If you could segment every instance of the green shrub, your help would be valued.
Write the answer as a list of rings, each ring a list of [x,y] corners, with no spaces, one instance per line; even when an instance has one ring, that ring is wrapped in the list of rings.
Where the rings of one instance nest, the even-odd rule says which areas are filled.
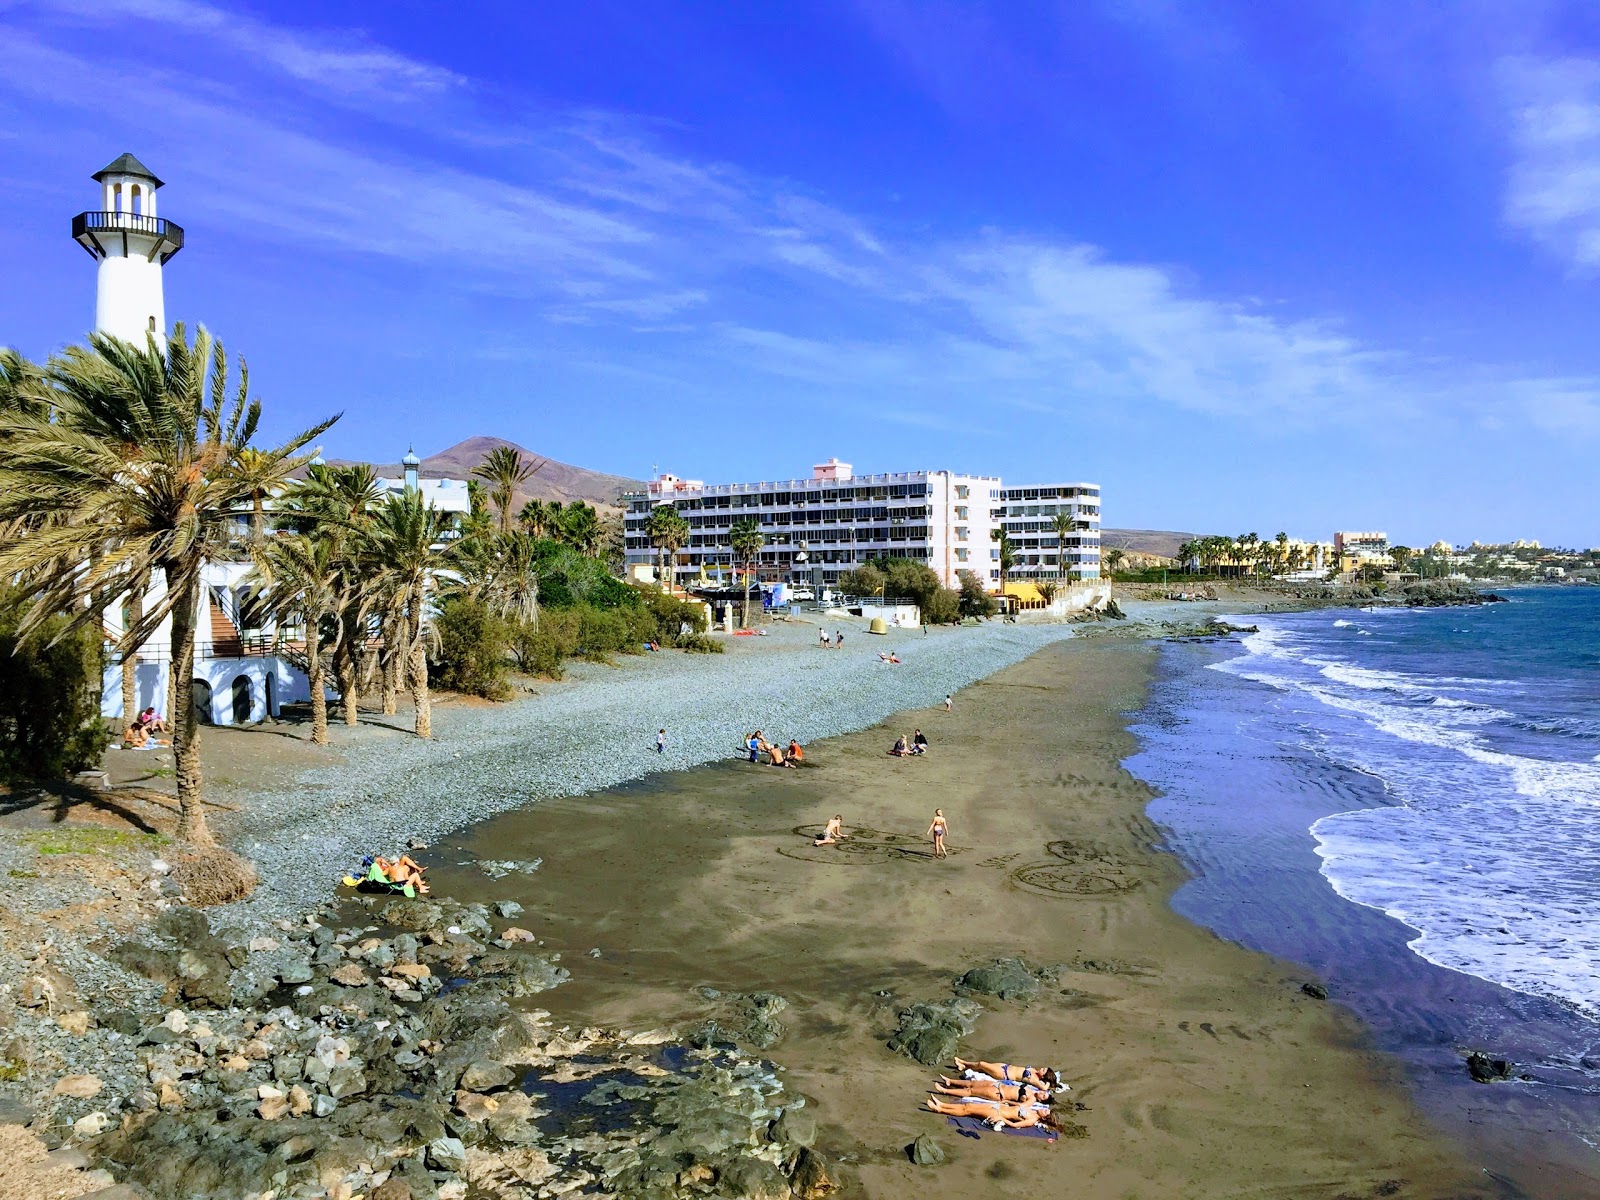
[[[961,594],[953,589],[940,587],[927,598],[921,605],[924,618],[929,624],[957,624],[961,617]]]
[[[985,618],[992,616],[998,609],[998,602],[987,591],[974,573],[970,571],[962,571],[957,573],[961,584],[958,603],[959,611],[962,618],[972,617]]]
[[[66,634],[67,618],[53,616],[20,645],[16,629],[31,605],[18,592],[0,592],[0,777],[7,779],[60,779],[97,765],[112,735],[99,714],[103,669],[99,637],[92,629]]]
[[[663,645],[684,648],[684,640],[704,633],[707,625],[706,607],[700,603],[686,601],[667,594],[656,588],[639,588],[644,607],[653,621],[649,636]]]
[[[724,644],[705,633],[697,632],[680,636],[675,644],[677,648],[690,653],[714,653],[719,654],[725,651]]]
[[[511,647],[512,629],[509,623],[491,613],[481,601],[460,596],[446,601],[434,621],[438,644],[430,677],[440,688],[495,700],[507,699],[512,694],[506,678],[508,652]]]

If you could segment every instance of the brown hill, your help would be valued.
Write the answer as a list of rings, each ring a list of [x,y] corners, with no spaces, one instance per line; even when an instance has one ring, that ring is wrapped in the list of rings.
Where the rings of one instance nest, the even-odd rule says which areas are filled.
[[[1103,549],[1118,548],[1133,554],[1158,556],[1164,558],[1175,558],[1179,545],[1198,536],[1191,533],[1171,531],[1101,528],[1101,544]]]
[[[424,478],[472,478],[471,472],[496,448],[507,445],[518,451],[525,460],[543,464],[529,480],[518,489],[516,507],[533,498],[566,502],[582,500],[598,507],[618,508],[618,497],[624,492],[644,489],[643,481],[589,470],[543,457],[504,439],[487,436],[475,436],[422,459],[418,474]],[[382,475],[396,477],[403,471],[400,463],[373,464]],[[347,465],[355,460],[328,460],[335,465]]]

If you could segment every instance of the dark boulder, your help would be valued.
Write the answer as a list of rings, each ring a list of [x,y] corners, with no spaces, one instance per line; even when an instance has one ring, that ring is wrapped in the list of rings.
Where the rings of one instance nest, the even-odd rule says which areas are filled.
[[[1040,973],[1020,958],[996,959],[992,964],[971,969],[956,981],[957,988],[978,994],[995,996],[1003,1000],[1028,1000],[1036,996],[1040,988]]]
[[[1463,1056],[1470,1077],[1476,1082],[1486,1084],[1511,1079],[1513,1072],[1513,1064],[1507,1059],[1496,1057],[1482,1051],[1466,1051]]]
[[[948,1001],[915,1005],[901,1014],[898,1028],[888,1043],[889,1048],[905,1054],[923,1064],[932,1066],[948,1062],[954,1056],[961,1038],[971,1032],[977,1018],[984,1010],[972,1000],[953,999]]]
[[[939,1142],[930,1135],[922,1134],[906,1147],[906,1153],[911,1162],[920,1166],[938,1165],[945,1161],[945,1153]]]

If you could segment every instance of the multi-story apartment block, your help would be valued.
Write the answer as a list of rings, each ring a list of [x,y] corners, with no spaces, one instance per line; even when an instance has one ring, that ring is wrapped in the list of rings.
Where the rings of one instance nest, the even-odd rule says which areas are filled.
[[[1346,572],[1357,569],[1370,562],[1381,560],[1386,563],[1389,557],[1389,545],[1387,534],[1383,532],[1366,532],[1336,531],[1333,538],[1334,557],[1339,571]]]
[[[1016,551],[1016,563],[1009,576],[1017,580],[1071,579],[1076,581],[1100,578],[1100,486],[1088,483],[1007,487],[1002,489],[1003,506],[996,513]],[[1058,530],[1058,519],[1065,517],[1072,528],[1064,533]]]
[[[690,524],[690,541],[675,554],[672,572],[676,581],[699,576],[704,569],[733,567],[729,533],[733,523],[747,517],[757,520],[767,541],[756,563],[758,576],[767,581],[835,583],[841,574],[878,557],[904,557],[927,563],[947,586],[959,586],[958,573],[970,570],[988,587],[998,582],[998,553],[993,538],[1001,488],[1000,478],[940,471],[912,471],[855,476],[850,465],[834,459],[814,467],[810,479],[713,485],[664,474],[649,483],[645,491],[626,497],[625,526],[626,558],[630,568],[654,565],[658,552],[647,531],[650,514],[658,505],[671,504]]]

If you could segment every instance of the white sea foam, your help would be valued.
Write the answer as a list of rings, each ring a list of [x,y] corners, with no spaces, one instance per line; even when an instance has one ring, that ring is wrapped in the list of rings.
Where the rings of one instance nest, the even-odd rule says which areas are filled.
[[[1533,729],[1551,721],[1529,721],[1505,709],[1441,692],[1479,689],[1506,681],[1406,674],[1309,654],[1313,644],[1281,629],[1218,669],[1305,698],[1356,723],[1324,737],[1319,748],[1342,765],[1380,777],[1396,806],[1333,814],[1312,826],[1324,874],[1340,896],[1391,915],[1417,931],[1411,948],[1431,962],[1531,994],[1551,997],[1600,1016],[1600,907],[1595,864],[1600,862],[1600,758],[1579,762],[1530,757],[1499,748],[1484,737],[1497,722]]]
[[[1340,628],[1350,627],[1354,625],[1354,622],[1343,618],[1334,620],[1333,627]]]

